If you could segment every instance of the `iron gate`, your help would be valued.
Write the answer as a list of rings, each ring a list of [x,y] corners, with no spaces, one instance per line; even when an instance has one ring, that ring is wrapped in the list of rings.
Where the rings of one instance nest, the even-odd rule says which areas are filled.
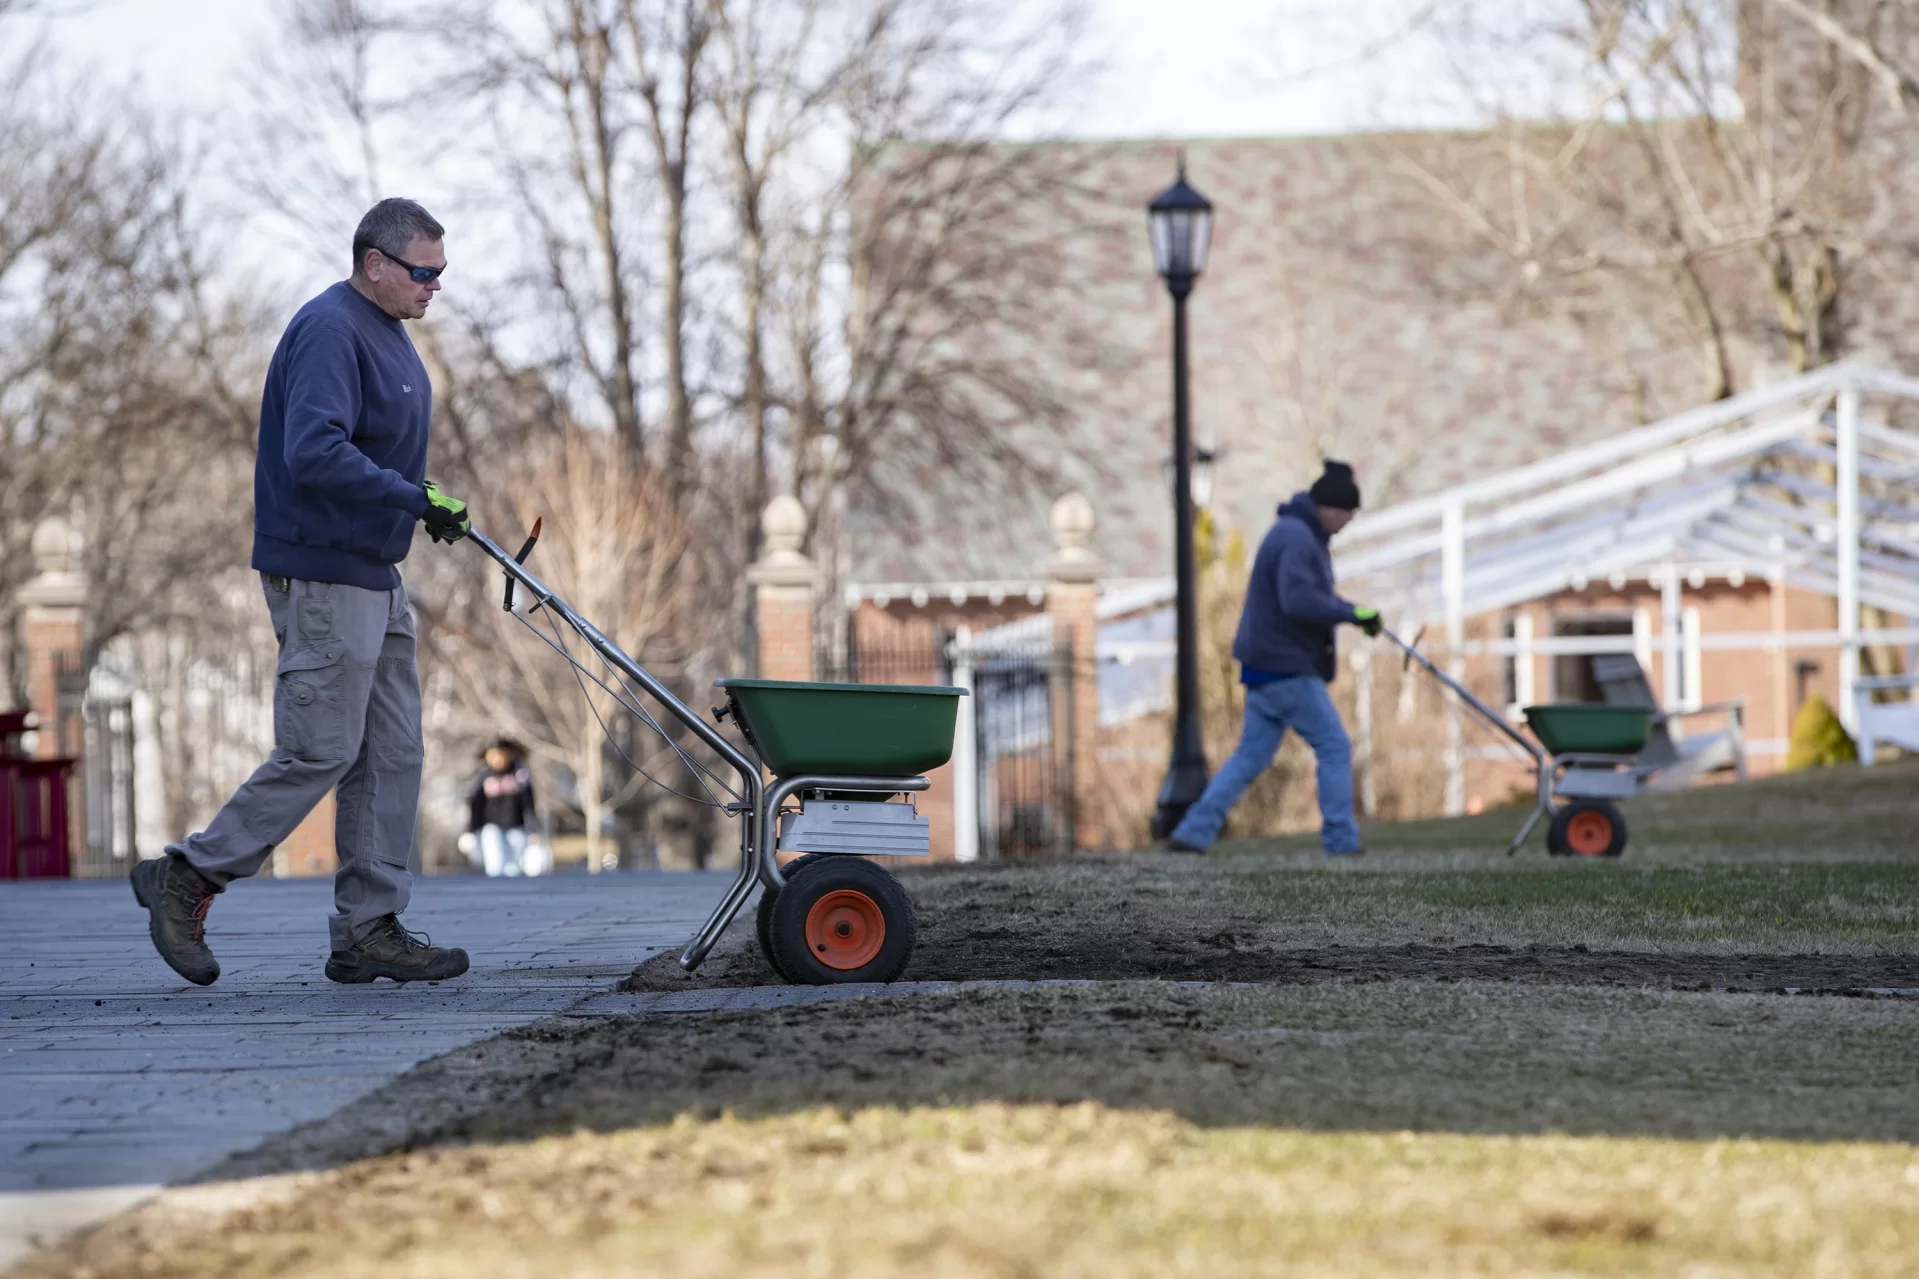
[[[957,646],[955,631],[939,631],[920,640],[890,643],[863,635],[836,652],[823,646],[816,651],[814,668],[821,680],[861,683],[950,684],[970,679],[978,854],[983,860],[1071,852],[1076,821],[1072,748],[1071,650],[1040,640],[1018,646],[964,651]],[[956,764],[963,764],[967,752],[956,750]]]
[[[1070,649],[1038,645],[974,655],[972,674],[980,820],[980,856],[990,859],[1072,852],[1076,827]]]
[[[134,732],[131,696],[107,692],[93,674],[62,664],[56,670],[58,703],[57,748],[61,755],[79,759],[80,829],[71,864],[75,878],[113,878],[128,875],[139,856],[135,844]]]

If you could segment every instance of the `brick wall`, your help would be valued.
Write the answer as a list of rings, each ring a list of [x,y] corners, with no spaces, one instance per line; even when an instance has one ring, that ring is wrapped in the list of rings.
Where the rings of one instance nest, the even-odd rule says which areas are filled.
[[[761,586],[758,598],[759,669],[761,678],[804,681],[813,678],[813,609],[810,589],[803,587]]]
[[[26,653],[29,708],[37,714],[40,728],[36,735],[36,754],[41,758],[53,758],[61,754],[61,737],[65,736],[69,754],[79,754],[82,727],[76,722],[67,726],[63,735],[59,721],[58,678],[61,668],[81,662],[84,654],[83,625],[79,608],[44,609],[30,608],[22,629]]]

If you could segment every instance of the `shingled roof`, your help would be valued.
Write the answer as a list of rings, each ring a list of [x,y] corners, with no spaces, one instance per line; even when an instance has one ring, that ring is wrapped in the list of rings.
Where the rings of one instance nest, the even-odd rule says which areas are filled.
[[[1705,386],[1696,351],[1680,349],[1645,316],[1584,314],[1506,300],[1512,265],[1436,202],[1414,173],[1451,168],[1486,141],[1472,134],[1417,133],[1185,142],[1188,177],[1218,209],[1211,261],[1190,302],[1195,437],[1221,453],[1213,507],[1227,525],[1258,534],[1279,502],[1311,479],[1325,455],[1354,463],[1370,509],[1430,494],[1693,406]],[[1075,171],[1077,196],[1025,210],[1023,233],[1043,238],[1066,266],[1069,306],[1100,335],[1103,352],[1028,334],[1029,354],[1071,399],[1064,430],[1031,432],[1024,446],[1050,487],[926,472],[885,476],[886,505],[856,498],[846,519],[844,561],[850,583],[1027,581],[1049,545],[1045,513],[1060,489],[1076,487],[1092,500],[1100,522],[1093,542],[1115,578],[1163,577],[1170,568],[1171,519],[1162,466],[1170,450],[1170,306],[1146,243],[1144,203],[1173,177],[1179,146],[1157,143],[1049,143]],[[1866,318],[1883,333],[1904,328],[1891,308]],[[1888,354],[1870,335],[1854,348]]]

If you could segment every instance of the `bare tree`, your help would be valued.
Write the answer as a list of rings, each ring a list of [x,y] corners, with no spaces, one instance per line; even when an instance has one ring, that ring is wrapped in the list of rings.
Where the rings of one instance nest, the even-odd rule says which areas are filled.
[[[435,474],[461,483],[482,511],[517,502],[509,483],[556,441],[600,430],[621,443],[627,480],[670,488],[670,509],[691,533],[678,571],[730,598],[734,620],[749,617],[741,570],[755,554],[759,511],[772,490],[799,491],[818,516],[847,492],[881,495],[906,483],[889,466],[1026,466],[1017,438],[1057,412],[1055,394],[1024,362],[1016,335],[1043,327],[1052,268],[1044,246],[982,234],[1020,198],[1040,198],[1063,185],[1032,150],[998,146],[1009,122],[1042,97],[1068,53],[1070,28],[994,0],[522,0],[513,4],[452,0],[438,10],[418,96],[381,98],[390,14],[370,1],[303,0],[344,23],[287,26],[288,58],[310,43],[328,74],[307,74],[292,97],[337,158],[352,159],[344,139],[367,136],[371,170],[400,125],[430,111],[462,140],[455,162],[463,189],[504,199],[472,203],[461,234],[481,244],[432,321],[413,330],[435,382]],[[663,672],[684,690],[740,658],[745,627],[700,623],[690,595],[665,593],[654,622],[683,647]],[[416,598],[438,620],[470,589],[451,559],[423,557],[408,566]],[[698,827],[698,812],[627,801],[625,776],[601,795],[630,821]],[[516,668],[488,683],[505,700],[545,687]],[[1023,299],[994,300],[993,279],[1018,269],[1034,287]],[[479,672],[470,646],[445,676],[460,685]],[[558,752],[561,732],[533,724],[523,736]],[[422,647],[427,665],[456,656],[436,643]],[[602,506],[628,507],[636,497],[601,495]]]
[[[686,357],[687,317],[687,211],[694,123],[703,106],[705,57],[711,30],[711,0],[623,0],[620,15],[634,62],[638,95],[644,104],[657,185],[664,199],[662,214],[662,338],[666,360],[667,428],[666,466],[676,485],[687,488],[693,438],[693,411]]]
[[[0,627],[16,634],[15,592],[32,565],[24,545],[41,517],[67,514],[83,531],[85,568],[92,583],[86,637],[88,660],[117,636],[192,607],[185,586],[216,570],[233,538],[237,507],[231,501],[207,502],[209,492],[230,492],[233,467],[252,424],[231,390],[246,317],[208,298],[209,273],[191,226],[192,159],[179,144],[107,126],[110,105],[62,88],[53,72],[20,66],[0,107],[0,286],[6,297],[0,378],[0,437],[6,441],[6,464],[0,468]],[[22,694],[16,662],[7,681],[14,698]]]
[[[1076,168],[1053,151],[1003,142],[1009,126],[1060,90],[1073,71],[1073,12],[1049,8],[1023,23],[1003,9],[898,5],[863,32],[859,58],[845,68],[833,101],[835,125],[846,144],[842,168],[793,221],[780,297],[788,383],[784,394],[790,483],[818,527],[845,491],[882,506],[924,468],[1018,480],[1042,469],[1031,443],[1064,415],[1059,389],[1030,356],[1030,338],[1041,332],[1069,346],[1085,334],[1057,246],[1019,215],[1023,205],[1078,199]]]
[[[390,171],[382,163],[383,131],[408,108],[405,87],[413,77],[395,77],[384,59],[389,44],[414,33],[390,0],[283,0],[274,38],[266,42],[238,88],[244,103],[233,110],[238,128],[231,130],[229,180],[247,211],[264,211],[286,224],[308,257],[334,271],[347,264],[347,241],[364,210],[390,192],[383,183]]]
[[[1859,65],[1880,85],[1891,107],[1907,115],[1919,114],[1919,79],[1911,59],[1911,31],[1898,26],[1898,8],[1913,9],[1908,0],[1880,1],[1867,5],[1816,5],[1804,0],[1764,0],[1804,24],[1833,46],[1837,52]]]
[[[616,687],[616,680],[554,618],[530,610],[524,592],[512,616],[497,608],[499,582],[477,572],[478,557],[464,558],[458,586],[426,604],[431,622],[422,632],[467,736],[474,738],[504,732],[523,740],[542,760],[559,765],[572,785],[559,793],[584,822],[590,866],[601,865],[604,816],[637,795],[650,774],[673,785],[693,785],[662,738],[634,731],[627,708],[556,653],[555,646],[570,647],[599,678]],[[637,460],[609,434],[573,427],[527,445],[511,462],[519,481],[490,511],[510,511],[523,528],[543,519],[537,569],[555,590],[622,648],[670,676],[684,660],[684,636],[677,630],[698,580],[688,569],[695,531],[676,511],[671,486],[660,471]],[[611,742],[627,753],[636,769],[607,761]]]
[[[1533,59],[1541,77],[1570,74],[1587,87],[1577,106],[1542,119],[1502,114],[1475,147],[1458,137],[1423,154],[1403,148],[1400,164],[1451,218],[1511,263],[1505,293],[1578,314],[1597,330],[1625,322],[1687,339],[1711,397],[1733,394],[1771,357],[1798,372],[1839,357],[1856,337],[1845,300],[1869,293],[1888,264],[1905,261],[1903,215],[1889,202],[1900,154],[1910,149],[1912,122],[1898,100],[1889,108],[1875,91],[1875,72],[1834,36],[1842,30],[1870,31],[1886,47],[1904,48],[1919,27],[1909,6],[1845,0],[1820,8],[1786,0],[1585,0],[1569,17],[1512,33],[1506,56]],[[1442,31],[1463,62],[1475,38],[1468,27]]]

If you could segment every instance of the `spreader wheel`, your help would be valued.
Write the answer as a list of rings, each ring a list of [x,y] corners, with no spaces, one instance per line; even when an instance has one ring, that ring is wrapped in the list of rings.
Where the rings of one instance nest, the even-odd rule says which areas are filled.
[[[1600,799],[1582,799],[1570,802],[1556,812],[1548,834],[1548,846],[1553,853],[1589,857],[1617,857],[1623,854],[1628,836],[1625,818],[1618,808],[1609,801]]]
[[[776,969],[794,984],[828,984],[894,981],[903,970],[914,946],[915,928],[911,903],[899,881],[878,865],[855,856],[829,855],[803,864],[798,862],[785,869],[786,885],[773,900],[767,923],[769,955]]]
[[[790,982],[794,980],[782,970],[771,940],[771,925],[773,905],[779,893],[763,888],[758,902],[756,918],[756,937],[762,953],[776,974]],[[826,858],[830,854],[806,853],[782,867],[782,876],[789,877],[808,865]]]

